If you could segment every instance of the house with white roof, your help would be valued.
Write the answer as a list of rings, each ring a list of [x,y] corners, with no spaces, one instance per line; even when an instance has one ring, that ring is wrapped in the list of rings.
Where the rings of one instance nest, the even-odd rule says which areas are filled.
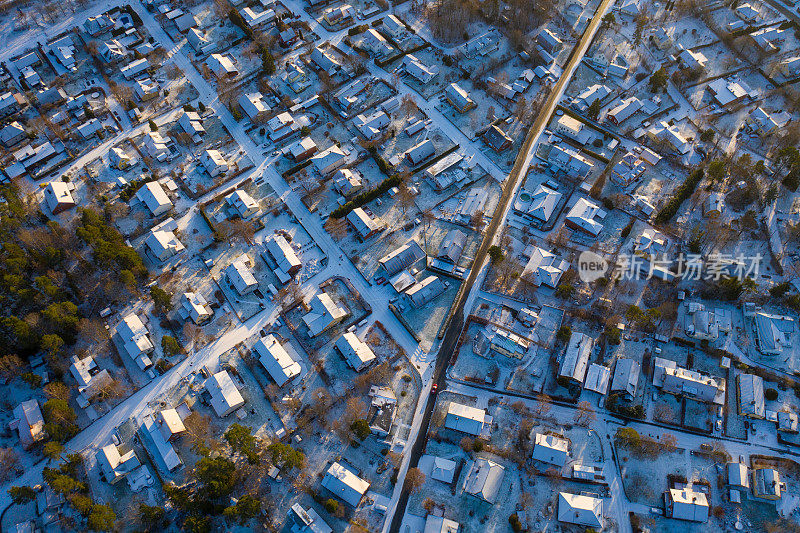
[[[455,83],[451,83],[445,90],[444,94],[447,101],[460,113],[464,113],[477,105],[475,103],[470,97],[468,92]]]
[[[616,125],[620,124],[632,116],[641,109],[643,105],[641,101],[634,96],[632,96],[625,99],[621,100],[619,104],[610,110],[607,115],[609,121]]]
[[[375,56],[382,57],[391,55],[393,49],[392,47],[383,35],[373,28],[371,28],[364,32],[361,42],[361,46]]]
[[[248,219],[259,211],[259,205],[245,190],[237,189],[225,197],[225,205],[230,216],[244,219]]]
[[[416,241],[412,240],[390,252],[379,260],[379,264],[388,275],[392,276],[397,273],[412,266],[425,257],[425,253]]]
[[[544,285],[551,288],[556,288],[564,272],[569,269],[569,263],[554,254],[534,245],[529,259],[521,275],[522,278],[537,287]]]
[[[425,139],[407,150],[405,154],[409,161],[413,165],[418,165],[435,154],[435,147],[430,139]]]
[[[255,28],[266,25],[275,20],[276,16],[274,9],[267,9],[263,11],[257,11],[250,7],[246,7],[240,10],[240,14],[246,23],[250,28]]]
[[[732,108],[740,104],[749,99],[749,92],[737,81],[729,81],[723,78],[718,78],[707,84],[707,89],[711,95],[715,103],[722,107]]]
[[[790,351],[793,345],[792,338],[796,332],[795,318],[762,312],[759,312],[754,315],[754,321],[758,351],[765,355],[781,355]]]
[[[419,281],[406,290],[405,295],[413,307],[420,308],[444,293],[447,287],[439,277],[434,275],[430,275]]]
[[[361,113],[354,118],[353,122],[355,126],[364,137],[369,140],[376,139],[382,135],[385,127],[389,124],[390,120],[387,114],[383,111],[380,110],[367,117]]]
[[[338,169],[333,175],[332,179],[334,187],[339,193],[346,197],[352,196],[359,192],[363,187],[363,180],[361,174],[356,170],[345,168],[341,169]]]
[[[759,106],[748,115],[746,119],[746,123],[752,126],[753,130],[760,135],[766,135],[772,132],[778,126],[772,116]]]
[[[132,449],[127,452],[123,455],[120,454],[118,448],[112,443],[101,448],[96,454],[95,459],[101,470],[104,479],[110,484],[114,484],[123,479],[131,472],[142,464]]]
[[[206,62],[206,64],[213,74],[218,78],[235,78],[239,73],[234,61],[230,56],[216,53],[210,55]]]
[[[71,183],[60,181],[54,181],[47,184],[44,190],[44,200],[48,208],[54,215],[71,208],[75,207],[76,203],[71,191],[74,187]]]
[[[425,528],[423,533],[459,533],[460,529],[460,523],[442,516],[437,516],[432,514],[428,514],[425,520]]]
[[[403,59],[403,64],[407,73],[424,85],[430,82],[438,73],[438,67],[435,66],[429,67],[424,64],[415,56],[411,54],[406,54]]]
[[[559,522],[595,528],[599,530],[603,529],[603,500],[597,497],[559,492],[557,516]]]
[[[610,375],[610,370],[607,366],[595,363],[591,363],[587,370],[585,380],[583,385],[585,389],[602,395],[606,394],[608,388]]]
[[[651,138],[655,140],[659,140],[668,144],[681,154],[687,154],[691,149],[691,145],[675,125],[669,125],[666,121],[662,121],[646,129],[646,134]]]
[[[289,146],[288,150],[287,150],[295,162],[301,162],[307,159],[317,152],[318,148],[316,144],[311,137],[305,137],[298,140]]]
[[[201,164],[210,177],[214,178],[228,171],[229,167],[227,162],[220,152],[214,149],[206,149],[203,153],[200,159]]]
[[[214,374],[206,380],[205,389],[210,394],[210,402],[217,415],[221,417],[225,417],[242,406],[245,402],[238,389],[227,371],[223,370]]]
[[[406,33],[407,30],[405,25],[403,23],[398,17],[393,14],[391,14],[383,18],[382,25],[384,29],[392,38],[397,39]]]
[[[270,334],[265,337],[258,340],[253,347],[253,351],[259,356],[259,360],[262,365],[279,387],[284,386],[287,382],[300,375],[302,370],[300,364],[292,359],[288,352],[274,335]]]
[[[575,332],[570,338],[564,358],[561,363],[558,376],[561,379],[565,379],[582,384],[584,380],[590,357],[595,343],[595,339],[583,333]]]
[[[363,208],[359,207],[352,210],[346,217],[347,220],[362,239],[367,239],[376,234],[382,229],[382,224],[380,223],[380,219],[374,219],[367,214]]]
[[[798,76],[800,73],[800,56],[794,56],[785,59],[781,61],[780,66],[781,71],[786,77],[791,78]]]
[[[336,342],[336,347],[345,359],[348,365],[358,373],[376,360],[376,356],[367,343],[361,340],[352,332],[345,332]]]
[[[197,28],[191,28],[186,35],[187,41],[196,53],[202,55],[209,53],[216,48],[216,44],[208,39],[205,32]]]
[[[323,151],[318,153],[311,157],[311,162],[314,168],[324,177],[329,175],[347,163],[347,156],[342,149],[335,145]]]
[[[566,144],[549,144],[550,149],[547,156],[547,162],[558,169],[576,176],[582,178],[588,175],[588,174],[595,165],[581,154],[580,151]]]
[[[666,392],[679,396],[685,396],[700,401],[722,405],[725,401],[725,379],[713,377],[706,374],[680,367],[673,361],[657,357],[654,363],[653,384]]]
[[[170,153],[167,140],[163,138],[159,132],[147,132],[142,139],[142,148],[145,153],[154,159],[163,162],[169,157]]]
[[[152,366],[152,362],[148,356],[154,350],[154,346],[151,341],[147,329],[137,314],[129,314],[123,318],[117,326],[114,336],[117,340],[118,345],[126,355],[132,359],[142,371],[146,370]]]
[[[276,266],[273,271],[282,283],[287,283],[299,272],[302,267],[302,263],[298,257],[294,250],[284,236],[277,234],[265,242],[265,250],[272,261]]]
[[[450,429],[475,436],[480,436],[491,424],[491,417],[487,415],[485,410],[450,401],[448,404],[444,427]]]
[[[493,461],[480,457],[472,463],[464,482],[464,493],[476,497],[490,504],[494,504],[497,500],[504,476],[504,468],[499,464]]]
[[[250,269],[251,261],[247,255],[243,254],[235,260],[224,269],[224,276],[237,292],[241,296],[251,293],[258,287],[258,283]]]
[[[70,371],[71,374],[77,382],[79,394],[87,401],[91,399],[105,387],[111,384],[113,380],[107,369],[100,370],[93,358],[90,356],[84,358],[74,355],[71,360]]]
[[[46,435],[44,428],[45,423],[37,399],[31,399],[22,402],[13,409],[13,418],[9,424],[9,428],[18,432],[19,438],[23,448],[27,449],[40,440],[44,439]]]
[[[680,43],[678,46],[679,51],[677,55],[680,61],[686,69],[695,70],[699,70],[704,69],[708,59],[702,52],[697,52],[690,49],[685,49]]]
[[[178,314],[183,320],[187,320],[191,319],[196,325],[201,325],[209,321],[213,316],[213,311],[204,296],[197,292],[185,292],[181,294],[179,302]]]
[[[239,104],[242,110],[251,120],[256,121],[263,119],[271,110],[270,106],[265,101],[261,92],[252,92],[241,95],[239,99]]]
[[[185,111],[178,120],[178,123],[185,133],[192,139],[195,144],[198,144],[202,142],[202,137],[206,132],[199,114],[193,111]]]
[[[687,487],[683,489],[669,489],[665,494],[666,516],[670,518],[699,522],[707,522],[709,515],[709,504],[705,494]]]
[[[359,477],[349,469],[335,461],[329,468],[322,480],[321,485],[337,498],[356,508],[369,488],[370,484],[369,482]]]
[[[292,533],[332,533],[332,529],[316,511],[311,507],[305,510],[299,502],[291,505],[291,511],[289,515],[291,523],[289,531]]]
[[[141,74],[150,68],[150,62],[145,58],[140,58],[142,59],[135,60],[122,67],[120,71],[127,80],[130,80]]]
[[[152,229],[149,233],[144,242],[146,246],[155,257],[161,261],[165,261],[175,255],[184,251],[185,247],[176,236],[173,231],[164,227],[158,227]]]
[[[627,400],[632,400],[635,398],[641,368],[638,362],[632,359],[621,358],[616,361],[614,373],[612,379],[610,390],[612,393],[621,392]]]
[[[340,322],[350,314],[347,311],[334,302],[328,293],[321,291],[312,298],[308,305],[310,312],[303,316],[303,320],[308,328],[311,337],[316,337],[328,329]]]
[[[765,404],[763,380],[760,376],[742,373],[737,375],[738,415],[756,419],[761,419],[765,418]]]
[[[597,236],[603,228],[603,223],[606,213],[599,205],[586,198],[579,198],[578,200],[568,212],[565,219],[565,224],[572,229],[584,232],[592,236]]]
[[[269,138],[273,141],[278,141],[290,135],[295,131],[300,129],[293,117],[289,112],[282,112],[270,119],[266,124]]]
[[[523,192],[518,195],[514,204],[514,210],[524,218],[535,220],[542,223],[548,222],[562,198],[563,194],[548,187],[540,183],[532,193],[527,193]]]
[[[159,429],[163,437],[167,441],[172,441],[176,437],[187,431],[186,428],[180,415],[176,409],[166,409],[158,412],[155,418],[155,422]]]
[[[166,415],[170,418],[162,418],[160,413],[155,421],[152,416],[147,416],[143,421],[138,431],[138,437],[143,447],[161,473],[166,476],[184,465],[169,440],[172,429],[168,424],[173,423],[183,425],[175,410],[169,410],[174,412],[177,422],[173,416]]]
[[[534,460],[562,467],[566,464],[569,456],[569,440],[552,435],[548,435],[539,433],[535,433],[534,440],[534,447],[532,456]]]
[[[26,138],[26,131],[22,125],[17,121],[13,121],[0,130],[0,144],[1,142],[5,148],[10,148]]]
[[[139,100],[143,102],[150,100],[159,96],[160,88],[159,83],[149,77],[144,79],[139,79],[134,81],[134,93]]]
[[[572,104],[577,110],[583,113],[587,111],[592,104],[597,100],[602,101],[611,94],[611,89],[604,85],[600,84],[596,84],[589,87],[580,93],[573,99]]]

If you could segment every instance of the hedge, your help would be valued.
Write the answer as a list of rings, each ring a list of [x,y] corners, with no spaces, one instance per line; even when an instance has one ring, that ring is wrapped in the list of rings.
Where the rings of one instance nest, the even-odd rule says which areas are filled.
[[[686,180],[675,190],[672,197],[656,216],[654,222],[658,224],[665,223],[675,216],[682,203],[692,195],[704,176],[704,169],[698,168],[690,174]]]
[[[371,201],[380,196],[392,188],[398,186],[402,183],[402,179],[397,175],[393,175],[383,180],[379,185],[374,188],[364,192],[358,195],[348,202],[331,212],[330,216],[335,219],[341,219],[354,209],[363,205]]]

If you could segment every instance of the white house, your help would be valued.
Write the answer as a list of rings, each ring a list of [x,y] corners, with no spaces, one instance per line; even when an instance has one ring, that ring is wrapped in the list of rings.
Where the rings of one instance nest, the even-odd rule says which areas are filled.
[[[701,492],[692,490],[691,488],[677,489],[668,489],[665,495],[666,509],[666,516],[670,518],[699,522],[707,522],[709,515],[709,504],[705,494]]]
[[[247,192],[240,189],[237,189],[225,197],[225,204],[228,211],[232,216],[237,216],[243,219],[247,219],[259,211],[259,205]]]
[[[535,443],[532,457],[535,460],[561,467],[565,466],[569,453],[569,440],[551,435],[535,433]]]
[[[202,142],[202,137],[206,132],[198,113],[191,111],[185,111],[181,116],[178,121],[179,124],[186,134],[190,136],[195,144]]]
[[[471,465],[464,482],[464,492],[479,499],[492,504],[496,502],[502,483],[504,476],[504,468],[499,464],[479,456]]]
[[[280,343],[274,335],[271,334],[263,338],[259,339],[253,347],[253,349],[259,356],[259,361],[278,386],[282,387],[289,381],[300,374],[302,369],[299,363],[293,360],[287,351]]]
[[[164,162],[169,156],[170,152],[167,140],[163,138],[159,132],[147,132],[142,139],[142,146],[145,153],[154,159]]]
[[[47,184],[44,190],[44,200],[51,213],[55,215],[60,212],[75,206],[76,203],[71,191],[74,186],[69,183],[61,181],[54,181]]]
[[[265,102],[262,93],[258,92],[250,92],[242,95],[239,99],[239,104],[245,114],[252,120],[259,120],[266,116],[271,110],[270,106]]]
[[[208,149],[210,150],[205,150],[200,159],[200,162],[210,177],[214,178],[228,171],[228,163],[219,151],[214,149]]]
[[[95,458],[100,468],[104,478],[108,483],[113,484],[124,478],[141,464],[135,453],[132,449],[127,452],[123,455],[120,454],[118,448],[113,444],[109,444],[98,450]]]
[[[258,287],[258,283],[251,271],[249,266],[250,260],[248,256],[243,254],[235,260],[224,269],[224,276],[237,292],[239,295],[243,296],[252,292]]]
[[[136,193],[135,198],[145,205],[153,217],[157,217],[171,209],[173,205],[161,185],[155,181],[150,181],[142,186]]]
[[[417,308],[422,307],[443,293],[447,288],[443,281],[438,277],[434,275],[430,275],[410,287],[405,293],[413,306]]]
[[[172,230],[162,227],[158,227],[151,230],[145,240],[145,244],[154,256],[162,262],[177,254],[185,250],[185,246],[181,243],[175,235]]]
[[[481,435],[486,427],[491,424],[491,417],[487,417],[485,410],[457,403],[452,401],[448,403],[448,408],[445,420],[445,427],[457,431],[475,436]]]
[[[215,53],[210,55],[206,62],[206,64],[213,74],[218,78],[228,77],[231,78],[237,77],[239,73],[232,58],[229,56]]]
[[[213,375],[206,380],[205,389],[210,395],[210,402],[217,415],[221,417],[226,416],[241,407],[245,402],[238,389],[227,371],[223,370]]]
[[[115,336],[122,351],[136,363],[140,370],[144,371],[152,366],[152,362],[148,356],[154,350],[154,346],[150,340],[148,332],[140,318],[135,314],[128,314],[117,326]]]
[[[183,320],[187,320],[191,319],[195,324],[200,325],[206,323],[213,315],[213,311],[205,298],[200,293],[194,292],[184,292],[180,296],[178,314]]]
[[[13,411],[13,418],[9,425],[9,429],[18,431],[20,442],[26,450],[36,442],[45,438],[44,421],[37,399],[31,399],[21,402]]]
[[[278,234],[269,239],[265,243],[265,247],[266,251],[276,266],[273,271],[282,283],[288,283],[302,267],[302,263],[294,250],[284,236]]]
[[[323,487],[338,498],[356,508],[368,490],[370,483],[360,478],[351,471],[336,461],[328,469],[321,483]]]
[[[336,342],[336,346],[339,351],[344,357],[348,365],[356,371],[360,371],[376,360],[375,354],[366,342],[362,341],[352,332],[345,332]]]
[[[312,166],[323,176],[327,176],[344,165],[347,161],[347,156],[338,146],[334,145],[326,150],[318,153],[311,158]]]
[[[560,492],[558,502],[558,521],[561,522],[595,528],[600,531],[603,527],[603,500],[597,497]]]
[[[588,365],[590,356],[595,343],[595,339],[583,333],[573,333],[569,341],[565,356],[561,363],[559,371],[559,378],[565,378],[581,384],[583,383]]]
[[[534,245],[529,259],[522,273],[522,278],[537,287],[543,285],[552,288],[556,288],[564,272],[569,269],[569,263],[554,254]]]
[[[316,337],[345,318],[349,313],[334,302],[328,293],[323,291],[316,294],[309,303],[310,312],[303,316],[303,320],[308,328],[311,337]]]
[[[565,219],[565,224],[569,227],[576,230],[582,231],[592,236],[597,236],[603,228],[603,223],[606,213],[599,205],[585,198],[580,198],[568,212]]]

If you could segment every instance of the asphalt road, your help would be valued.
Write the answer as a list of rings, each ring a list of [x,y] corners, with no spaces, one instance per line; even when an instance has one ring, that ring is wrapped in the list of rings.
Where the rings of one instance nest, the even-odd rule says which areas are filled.
[[[500,200],[477,253],[470,273],[453,303],[453,313],[444,334],[437,357],[433,377],[434,382],[440,390],[444,388],[446,375],[445,368],[451,361],[464,324],[464,304],[476,281],[488,254],[488,249],[494,244],[501,226],[505,221],[507,211],[519,183],[526,175],[532,154],[531,150],[548,123],[575,69],[584,56],[595,35],[603,17],[614,0],[603,0],[580,40],[575,46],[562,76],[552,88],[546,102],[528,133],[516,159],[508,179],[504,182]],[[424,449],[431,418],[436,401],[436,394],[429,394],[417,439],[412,447],[409,468],[416,467]],[[393,516],[390,532],[395,533],[399,531],[408,501],[409,493],[404,489]]]

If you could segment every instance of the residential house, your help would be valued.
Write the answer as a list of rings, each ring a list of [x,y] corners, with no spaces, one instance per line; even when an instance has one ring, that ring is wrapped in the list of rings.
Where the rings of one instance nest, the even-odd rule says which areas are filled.
[[[428,84],[438,73],[438,67],[435,66],[429,67],[422,63],[417,57],[412,54],[406,54],[403,59],[403,64],[407,73],[424,85]]]
[[[583,113],[587,112],[590,106],[596,101],[601,101],[608,97],[611,93],[611,89],[604,85],[596,84],[589,87],[580,93],[573,99],[572,104],[577,110]]]
[[[466,244],[467,237],[466,233],[458,229],[451,229],[445,236],[440,245],[435,259],[443,262],[455,265],[458,263],[463,253],[463,249]]]
[[[178,123],[185,133],[192,139],[195,144],[200,144],[202,141],[202,137],[206,132],[199,114],[193,111],[185,111],[178,120]]]
[[[135,194],[135,198],[144,205],[150,212],[153,217],[157,217],[169,211],[173,205],[163,188],[157,181],[150,181],[143,185]]]
[[[380,219],[374,219],[368,215],[363,208],[359,207],[352,210],[346,217],[347,220],[362,239],[367,239],[378,233],[381,229]]]
[[[563,46],[563,42],[550,30],[545,28],[538,33],[536,40],[538,45],[545,49],[550,54],[555,54],[559,52]]]
[[[795,319],[791,317],[765,313],[766,312],[759,312],[754,315],[754,321],[758,351],[765,355],[781,355],[790,351],[793,346],[792,337],[796,331]]]
[[[303,316],[303,321],[308,329],[311,337],[315,337],[342,321],[342,320],[350,314],[343,308],[336,304],[328,293],[323,291],[316,294],[311,300],[308,305],[310,309],[309,313]]]
[[[603,228],[603,223],[606,213],[599,205],[588,199],[580,197],[573,207],[568,212],[565,219],[565,225],[575,230],[584,232],[592,236],[597,236]]]
[[[581,384],[583,383],[591,354],[595,343],[595,339],[583,333],[576,332],[572,334],[568,344],[565,356],[561,363],[558,376],[560,380],[566,380]]]
[[[748,115],[745,122],[750,125],[759,135],[767,135],[774,131],[777,126],[776,122],[770,114],[766,112],[763,108],[759,106]]]
[[[392,276],[400,271],[411,267],[427,256],[416,241],[410,239],[410,241],[394,250],[385,256],[379,259],[379,263],[388,276]]]
[[[270,334],[265,337],[258,340],[253,347],[253,351],[259,356],[259,360],[262,365],[279,387],[284,386],[287,382],[300,375],[302,369],[299,363],[293,360],[287,351],[274,335]]]
[[[504,469],[500,464],[482,457],[478,457],[472,464],[468,472],[464,482],[464,492],[488,503],[494,504],[497,500],[504,477]]]
[[[563,114],[557,121],[554,127],[555,133],[574,139],[577,139],[583,128],[583,122],[567,114]]]
[[[250,92],[242,95],[239,99],[239,104],[243,112],[253,121],[259,121],[266,117],[266,115],[272,110],[264,100],[262,93],[258,92]]]
[[[132,448],[122,456],[115,444],[110,444],[101,448],[95,456],[96,461],[100,468],[103,477],[109,484],[115,484],[141,465],[140,461]]]
[[[363,186],[362,178],[359,172],[354,170],[345,168],[346,169],[338,169],[334,174],[332,179],[334,187],[339,193],[346,197],[353,196],[361,190]]]
[[[228,415],[243,406],[245,402],[238,389],[227,371],[223,370],[213,375],[206,380],[205,389],[210,394],[210,403],[216,413],[219,417],[224,417]]]
[[[533,221],[544,223],[549,221],[562,198],[563,194],[552,189],[540,183],[536,188],[533,193],[522,192],[517,197],[514,204],[514,210],[523,218]]]
[[[232,216],[236,216],[243,219],[248,219],[259,211],[259,205],[245,190],[237,189],[225,197],[225,204],[228,212]]]
[[[363,497],[366,493],[370,485],[368,481],[362,479],[350,470],[338,462],[334,462],[329,468],[322,480],[321,485],[336,497],[353,507],[357,507]]]
[[[539,433],[535,433],[534,438],[534,447],[532,456],[534,460],[561,467],[565,465],[569,456],[569,440],[552,435],[548,435]]]
[[[244,296],[254,291],[258,287],[258,283],[250,269],[250,260],[248,256],[243,254],[235,260],[224,269],[224,276],[240,296]]]
[[[238,77],[239,73],[234,61],[230,56],[216,53],[212,53],[206,61],[206,65],[217,78],[233,78]]]
[[[683,46],[679,44],[677,49],[679,50],[677,55],[680,62],[683,64],[684,68],[691,70],[700,70],[704,69],[708,59],[702,52],[697,52],[683,48]]]
[[[780,481],[780,476],[777,470],[770,468],[755,468],[753,471],[753,482],[752,484],[754,497],[770,500],[780,500],[785,489],[785,484]]]
[[[473,187],[467,193],[466,197],[458,206],[454,216],[454,221],[463,225],[471,224],[474,218],[484,212],[485,206],[488,199],[488,191],[480,187]]]
[[[113,382],[112,378],[107,369],[100,370],[93,358],[89,356],[81,359],[78,355],[74,355],[71,360],[70,371],[71,374],[77,382],[79,395],[87,402]],[[81,403],[80,397],[78,402]]]
[[[411,164],[416,166],[434,155],[436,151],[432,141],[429,139],[425,139],[407,150],[405,154]]]
[[[13,417],[9,425],[10,430],[16,430],[23,448],[27,449],[37,442],[45,438],[46,434],[44,428],[45,424],[37,399],[30,399],[20,403],[13,411]]]
[[[348,365],[358,373],[376,360],[375,354],[366,342],[362,341],[352,332],[345,332],[336,342],[336,347],[345,359]]]
[[[0,120],[16,113],[21,109],[25,99],[18,93],[7,92],[0,95]]]
[[[640,110],[643,105],[641,101],[634,96],[622,100],[619,104],[609,111],[607,116],[609,121],[616,125],[619,125]]]
[[[229,167],[227,162],[220,152],[217,150],[205,150],[200,159],[201,164],[210,177],[214,178],[228,171]]]
[[[405,293],[412,306],[420,308],[433,300],[444,292],[447,288],[443,281],[438,277],[434,275],[430,275],[410,287]]]
[[[150,251],[154,257],[163,262],[175,255],[185,250],[185,246],[180,242],[171,229],[161,227],[157,227],[152,229],[144,241],[145,245]]]
[[[687,154],[691,149],[691,145],[687,139],[682,135],[677,127],[669,125],[666,121],[662,121],[646,129],[646,134],[652,139],[664,142],[671,146],[681,154]]]
[[[580,151],[566,144],[551,144],[549,152],[547,156],[547,162],[556,168],[564,172],[574,175],[575,177],[582,178],[586,177],[594,166],[592,162],[580,154]]]
[[[451,83],[445,90],[444,94],[447,101],[460,113],[464,113],[476,106],[475,102],[469,97],[469,93],[455,83]]]
[[[316,511],[311,507],[305,510],[299,502],[292,505],[289,515],[289,519],[290,523],[289,528],[290,533],[332,533],[332,529]]]
[[[569,263],[554,254],[534,245],[529,259],[521,275],[523,279],[537,287],[544,285],[551,288],[556,288],[564,272],[569,269]]]
[[[699,522],[705,522],[708,520],[710,507],[706,495],[701,492],[695,491],[688,487],[683,489],[669,489],[665,494],[665,498],[666,516],[670,518]]]
[[[510,148],[513,144],[513,140],[501,129],[496,125],[492,125],[483,133],[483,140],[491,149],[498,153],[500,153]]]
[[[206,299],[199,292],[185,292],[181,294],[179,302],[178,314],[183,320],[187,320],[191,319],[196,325],[201,325],[209,321],[213,315],[213,311]]]
[[[260,11],[258,11],[250,7],[246,7],[240,10],[240,14],[246,23],[250,28],[257,28],[273,22],[276,17],[275,11],[271,9]]]
[[[681,396],[686,396],[700,401],[718,403],[724,403],[725,384],[724,380],[705,375],[698,372],[679,367],[674,362],[657,357],[654,366],[654,374],[653,381],[655,386],[660,388],[665,392]]]
[[[275,142],[279,141],[287,137],[301,128],[296,123],[290,112],[283,112],[275,116],[267,122],[266,127],[270,139]]]
[[[120,71],[127,80],[130,80],[138,76],[149,69],[150,65],[149,61],[145,58],[140,58],[142,59],[135,60],[120,68]]]
[[[10,148],[26,138],[26,132],[23,126],[18,121],[14,121],[0,129],[0,143],[6,148]]]
[[[44,199],[48,208],[54,215],[76,206],[76,202],[72,194],[74,187],[70,182],[54,181],[47,184],[44,190]]]
[[[317,152],[318,148],[315,142],[309,137],[305,137],[300,139],[291,145],[288,150],[289,153],[295,162],[303,162]]]
[[[188,43],[197,54],[204,55],[209,53],[216,49],[216,44],[208,39],[206,35],[203,31],[196,28],[191,28],[186,35]]]
[[[557,518],[559,522],[584,526],[588,528],[596,528],[601,531],[604,528],[603,513],[603,500],[597,497],[585,495],[577,495],[560,491],[558,501]]]
[[[362,114],[357,115],[353,121],[354,125],[365,138],[369,140],[373,140],[379,138],[383,133],[384,129],[390,122],[388,115],[383,111],[379,110],[368,117]]]
[[[406,27],[402,21],[396,16],[391,14],[383,18],[382,25],[384,29],[392,38],[396,40],[405,34],[407,31]]]
[[[311,157],[312,166],[324,177],[329,175],[347,163],[347,156],[343,150],[335,145],[323,151],[318,153]]]
[[[159,83],[149,78],[144,79],[136,80],[134,83],[134,94],[142,102],[150,100],[159,96],[160,90]]]
[[[483,434],[485,430],[489,428],[491,424],[491,417],[488,416],[485,410],[450,401],[448,404],[444,427],[449,429],[475,436],[479,436]]]
[[[632,359],[622,358],[617,359],[610,390],[613,393],[621,393],[626,400],[631,401],[635,398],[641,368],[638,362]]]
[[[302,263],[292,247],[283,235],[277,234],[265,241],[265,250],[275,267],[274,272],[281,283],[287,283],[302,269]]]
[[[161,162],[163,162],[169,158],[170,152],[167,140],[164,139],[159,132],[152,132],[152,131],[145,134],[142,140],[142,149],[147,155]]]
[[[765,418],[765,404],[763,380],[760,376],[749,374],[737,374],[738,411],[739,415],[751,418],[761,419]]]
[[[144,371],[152,366],[152,362],[148,356],[154,350],[154,346],[151,341],[147,330],[138,315],[134,314],[129,314],[123,318],[117,326],[114,336],[121,350],[136,363],[140,370]]]

